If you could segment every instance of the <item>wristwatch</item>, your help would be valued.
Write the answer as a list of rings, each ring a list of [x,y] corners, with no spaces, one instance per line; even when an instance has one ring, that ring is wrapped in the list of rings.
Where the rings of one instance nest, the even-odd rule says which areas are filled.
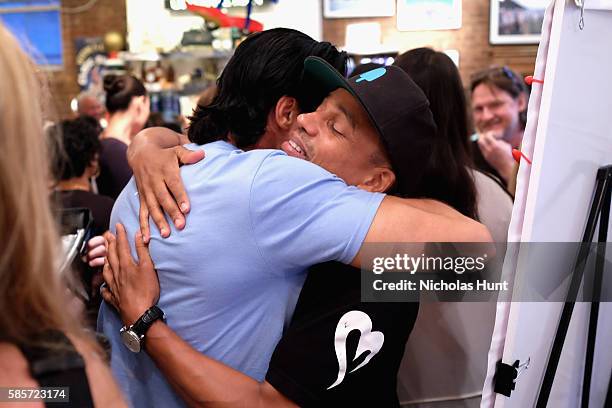
[[[150,308],[133,324],[129,326],[125,326],[120,329],[120,334],[123,344],[132,352],[137,353],[141,351],[143,344],[145,335],[147,331],[154,322],[159,319],[165,320],[165,316],[163,311],[157,306],[155,305]]]

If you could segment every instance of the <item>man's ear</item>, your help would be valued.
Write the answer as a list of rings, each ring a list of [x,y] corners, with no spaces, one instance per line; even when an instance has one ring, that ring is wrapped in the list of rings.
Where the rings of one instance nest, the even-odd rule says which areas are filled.
[[[298,114],[300,113],[297,101],[295,98],[287,96],[282,96],[277,103],[274,111],[275,117],[276,122],[281,129],[285,130],[289,130],[293,125],[296,119]]]
[[[378,192],[383,193],[390,189],[395,183],[395,176],[394,172],[390,169],[386,167],[376,167],[357,187],[370,192]]]

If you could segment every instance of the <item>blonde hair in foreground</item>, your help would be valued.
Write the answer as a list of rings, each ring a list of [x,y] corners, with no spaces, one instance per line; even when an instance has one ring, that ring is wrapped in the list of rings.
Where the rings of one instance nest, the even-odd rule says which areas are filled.
[[[58,271],[57,257],[61,250],[60,241],[50,207],[48,184],[49,168],[45,141],[43,137],[43,121],[41,109],[45,101],[41,100],[42,85],[34,69],[34,65],[21,49],[15,39],[0,22],[0,111],[0,311],[0,340],[22,343],[31,342],[32,337],[44,331],[52,329],[75,333],[76,327],[75,318],[67,309],[66,283]]]

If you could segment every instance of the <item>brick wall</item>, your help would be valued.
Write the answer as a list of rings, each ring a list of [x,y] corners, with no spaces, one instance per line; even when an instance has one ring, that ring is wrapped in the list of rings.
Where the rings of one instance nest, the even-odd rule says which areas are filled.
[[[355,22],[381,22],[383,43],[398,43],[400,52],[420,46],[430,46],[440,50],[447,49],[457,49],[460,54],[460,71],[466,86],[471,73],[494,63],[508,65],[521,74],[526,75],[533,71],[537,49],[537,45],[490,45],[488,40],[489,20],[489,0],[463,0],[462,5],[462,28],[457,30],[413,32],[401,32],[397,30],[395,17],[340,19],[323,19],[323,38],[337,45],[344,45],[345,28],[347,24]],[[126,32],[126,15],[125,0],[98,0],[92,8],[84,12],[75,14],[62,13],[62,21],[64,52],[64,70],[50,73],[50,84],[55,108],[62,118],[70,115],[69,101],[79,93],[76,77],[74,39],[78,37],[89,37],[102,36],[109,31]],[[76,7],[85,4],[87,0],[62,0],[62,7]]]
[[[437,50],[454,49],[458,50],[460,55],[460,70],[465,86],[469,85],[469,78],[472,73],[491,64],[498,64],[507,65],[522,75],[527,75],[533,71],[537,49],[537,45],[498,45],[493,46],[489,44],[489,0],[462,0],[462,27],[457,30],[410,32],[397,30],[395,17],[362,18],[344,19],[323,19],[323,38],[337,45],[343,45],[345,41],[345,28],[347,24],[359,22],[379,22],[381,26],[383,44],[389,43],[398,45],[400,53],[416,47],[429,46]]]
[[[117,31],[125,35],[126,29],[126,15],[125,0],[98,0],[92,8],[86,11],[78,13],[62,13],[62,27],[64,67],[62,71],[53,71],[49,73],[50,90],[54,107],[60,117],[66,117],[71,115],[69,103],[80,91],[76,81],[76,71],[74,39],[80,37],[100,37],[109,31]],[[62,7],[73,8],[86,4],[87,0],[61,0]]]

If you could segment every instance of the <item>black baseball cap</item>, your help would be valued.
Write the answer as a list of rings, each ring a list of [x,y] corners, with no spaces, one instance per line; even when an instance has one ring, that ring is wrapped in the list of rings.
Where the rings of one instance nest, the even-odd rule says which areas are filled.
[[[402,197],[416,197],[422,189],[421,185],[428,161],[431,157],[437,131],[427,98],[406,72],[395,66],[380,67],[348,79],[344,78],[334,67],[319,57],[307,57],[304,64],[304,82],[310,91],[321,100],[330,93],[339,88],[345,89],[358,100],[364,108],[377,131],[385,147],[396,177],[396,185],[392,192]]]

